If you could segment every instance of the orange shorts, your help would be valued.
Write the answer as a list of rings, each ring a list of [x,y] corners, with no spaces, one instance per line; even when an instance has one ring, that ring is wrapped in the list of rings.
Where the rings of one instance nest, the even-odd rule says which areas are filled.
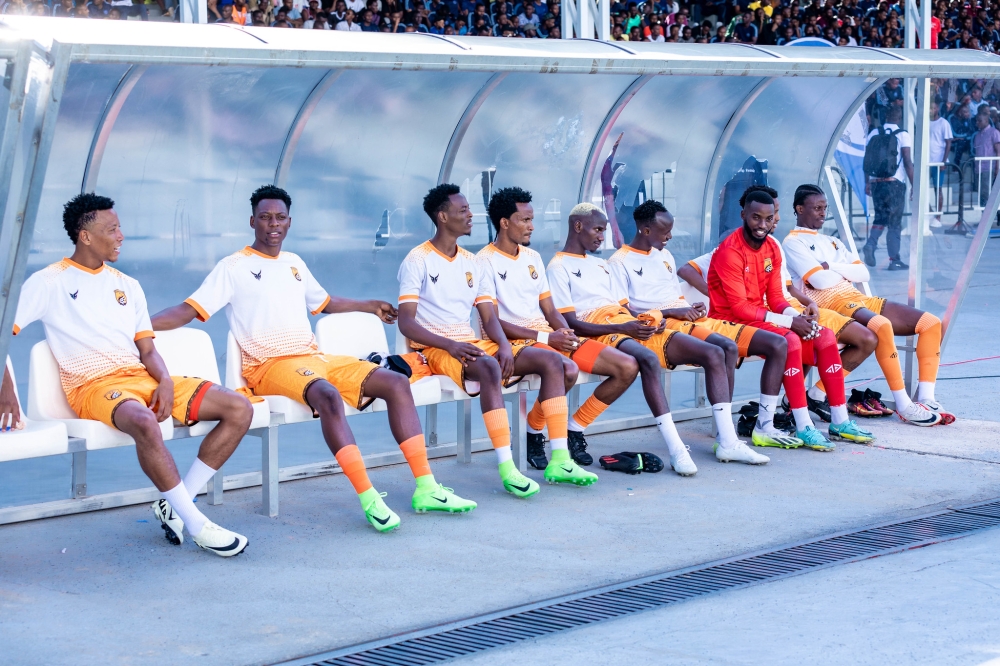
[[[346,356],[317,354],[311,355],[284,357],[269,360],[263,365],[260,382],[252,389],[255,395],[281,395],[311,407],[305,399],[305,393],[314,382],[325,379],[336,388],[345,402],[359,410],[366,408],[375,399],[364,396],[364,387],[368,379],[379,366],[369,362]]]
[[[640,344],[655,352],[662,367],[668,369],[673,369],[674,365],[667,359],[666,348],[672,336],[686,328],[682,325],[691,323],[670,319],[663,319],[666,324],[665,329],[646,340],[635,340]],[[611,324],[619,324],[637,320],[634,316],[623,308],[619,309],[616,314],[611,308],[600,308],[587,318],[590,323],[606,325]],[[635,339],[630,336],[623,334],[608,334],[594,339],[608,346],[619,347],[624,341]]]
[[[877,314],[881,314],[886,302],[885,298],[867,296],[846,282],[832,288],[823,290],[817,290],[807,287],[803,290],[808,297],[815,301],[818,306],[823,309],[828,309],[847,317],[852,317],[856,311],[862,308],[868,309]],[[836,330],[831,325],[831,329]]]
[[[748,347],[753,336],[759,329],[746,325],[722,320],[707,318],[703,318],[694,322],[694,327],[690,332],[690,334],[704,341],[711,334],[718,334],[736,343],[738,348],[738,352],[741,357],[749,356]]]
[[[460,386],[472,397],[478,396],[480,392],[470,392],[465,375],[466,369],[461,362],[446,351],[439,348],[427,347],[420,351],[427,360],[428,366],[433,374],[447,376]],[[466,342],[479,348],[489,355],[495,357],[499,349],[498,345],[490,340],[474,340]],[[522,350],[537,344],[536,340],[511,340],[510,343],[515,361]],[[520,382],[523,377],[513,376],[504,384],[504,388]]]
[[[70,405],[80,418],[99,421],[114,427],[114,413],[120,405],[128,401],[135,400],[148,407],[151,403],[153,394],[159,383],[146,372],[106,376],[95,380],[70,392],[67,397]],[[199,378],[179,376],[171,376],[174,383],[174,399],[171,413],[173,417],[185,425],[192,425],[198,421],[198,414],[202,400],[213,383]]]
[[[581,339],[580,347],[571,352],[560,351],[546,344],[536,343],[536,346],[552,350],[574,361],[580,370],[589,373],[593,373],[594,364],[600,354],[609,345],[590,339]],[[554,331],[549,327],[535,329],[551,333]]]
[[[819,308],[818,324],[823,327],[829,329],[834,332],[835,337],[839,337],[842,332],[853,320],[850,316],[846,316],[835,311],[825,308]],[[789,305],[801,313],[806,309],[795,297],[788,299]],[[884,304],[884,299],[878,299],[883,301]]]

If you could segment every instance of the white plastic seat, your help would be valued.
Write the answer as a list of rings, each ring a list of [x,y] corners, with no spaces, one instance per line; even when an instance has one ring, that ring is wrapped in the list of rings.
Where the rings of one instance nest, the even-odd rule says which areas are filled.
[[[284,423],[289,424],[310,421],[314,418],[312,411],[308,406],[284,396],[269,396],[264,396],[271,412],[284,414]],[[242,372],[242,352],[234,336],[230,330],[227,341],[226,377],[225,386],[231,389],[236,389],[248,386]]]
[[[69,436],[86,439],[87,451],[135,445],[134,439],[124,433],[101,422],[79,418],[69,405],[61,384],[58,365],[46,341],[41,341],[33,346],[30,354],[28,415],[30,419],[41,421],[58,421],[64,423]],[[172,419],[167,419],[159,424],[164,441],[173,438],[174,429]]]
[[[375,314],[352,312],[346,313],[329,314],[318,321],[316,327],[316,335],[318,346],[323,353],[334,355],[342,355],[365,360],[371,353],[378,353],[384,356],[389,354],[389,346],[381,320]],[[410,385],[415,405],[422,406],[441,402],[441,385],[438,377],[424,377]],[[387,408],[384,400],[378,399],[365,411],[385,411]]]
[[[154,344],[164,361],[169,372],[173,376],[197,377],[221,385],[215,351],[210,336],[203,330],[185,327],[173,330],[157,332]],[[268,401],[252,403],[254,413],[249,429],[254,429],[268,426],[270,422],[270,409]],[[219,421],[202,421],[190,427],[188,433],[192,438],[207,434],[217,425]]]
[[[0,462],[70,453],[66,425],[61,422],[32,420],[26,416],[17,390],[16,381],[11,361],[8,356],[7,368],[14,383],[15,394],[22,412],[22,420],[26,426],[20,430],[0,431]]]

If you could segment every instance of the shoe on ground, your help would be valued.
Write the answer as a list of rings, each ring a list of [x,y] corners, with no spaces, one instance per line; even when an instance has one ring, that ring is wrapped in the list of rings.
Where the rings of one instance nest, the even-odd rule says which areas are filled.
[[[877,264],[875,257],[874,249],[866,245],[863,248],[863,252],[865,264],[870,267],[875,267]]]
[[[824,397],[822,401],[814,399],[807,395],[807,405],[808,409],[819,417],[823,421],[829,423],[832,421],[831,409],[829,403],[828,398]]]
[[[789,435],[773,427],[766,429],[762,429],[758,421],[758,425],[754,428],[751,441],[754,446],[763,447],[770,447],[790,449],[801,447],[804,443],[798,437]]]
[[[519,498],[527,498],[539,492],[540,488],[539,484],[525,476],[514,467],[512,461],[508,461],[502,465],[500,470],[502,483],[506,491]]]
[[[847,404],[848,412],[859,417],[870,418],[881,417],[885,414],[879,409],[874,409],[866,398],[866,393],[853,388]]]
[[[593,464],[593,458],[586,450],[588,445],[583,433],[570,430],[568,433],[568,447],[571,457],[578,465],[586,467]]]
[[[881,411],[884,416],[890,416],[893,414],[893,410],[889,409],[881,400],[881,393],[869,389],[864,390],[864,399],[865,403],[869,409]]]
[[[373,487],[359,495],[367,521],[379,532],[388,532],[400,526],[400,517],[388,507],[383,500],[387,493],[379,493]]]
[[[797,431],[796,435],[804,447],[814,450],[827,452],[835,450],[835,445],[828,440],[818,429],[812,426],[809,426],[804,429]]]
[[[770,461],[769,457],[755,452],[742,441],[737,441],[737,443],[723,446],[718,442],[715,443],[714,450],[717,460],[721,462],[735,462],[753,465],[761,465],[766,464]]]
[[[527,462],[534,468],[540,470],[546,469],[548,462],[545,450],[545,441],[543,433],[527,433]]]
[[[429,511],[435,511],[453,513],[463,513],[470,512],[478,506],[476,502],[462,498],[454,493],[453,489],[445,487],[441,484],[435,484],[424,488],[418,487],[415,491],[412,498],[412,507],[416,513],[425,513]]]
[[[675,455],[671,453],[670,458],[670,464],[673,470],[680,476],[694,476],[698,471],[696,466],[691,458],[687,447],[684,448]]]
[[[928,410],[939,415],[941,418],[940,425],[949,425],[955,422],[957,418],[954,414],[946,411],[940,403],[934,400],[926,400],[919,403]]]
[[[830,424],[828,431],[829,436],[831,440],[838,440],[861,444],[868,444],[874,441],[875,437],[871,432],[861,429],[854,420],[849,420],[841,424]]]
[[[888,270],[891,271],[908,270],[909,266],[901,261],[899,260],[891,260],[888,266]]]
[[[191,537],[194,543],[203,549],[214,553],[222,557],[231,557],[241,554],[246,548],[249,540],[244,536],[221,527],[208,520],[199,534]]]
[[[940,215],[935,215],[930,218],[930,222],[929,224],[930,228],[942,228],[942,220]]]
[[[602,468],[609,471],[618,471],[633,475],[641,473],[643,465],[641,458],[636,454],[628,452],[623,452],[614,454],[602,456],[598,459]]]
[[[588,486],[596,483],[598,479],[597,475],[582,468],[565,452],[560,456],[557,451],[553,451],[553,460],[549,462],[544,472],[544,479],[550,484],[571,484],[579,486]]]
[[[928,427],[937,425],[942,422],[942,416],[919,403],[911,403],[909,407],[901,411],[896,412],[902,422],[922,427]]]
[[[641,471],[648,473],[658,473],[664,469],[663,461],[657,455],[647,452],[634,453],[638,458],[641,465]]]
[[[167,500],[161,498],[155,501],[152,506],[153,513],[160,522],[166,538],[170,543],[177,546],[182,545],[184,540],[183,533],[184,524],[180,517],[175,513]]]

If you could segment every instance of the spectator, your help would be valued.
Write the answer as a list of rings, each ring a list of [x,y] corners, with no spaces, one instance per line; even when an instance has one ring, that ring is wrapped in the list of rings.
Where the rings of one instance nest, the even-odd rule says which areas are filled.
[[[771,22],[763,28],[756,43],[762,45],[774,46],[778,44],[785,31],[784,18],[781,14],[776,14]]]
[[[962,104],[957,109],[955,113],[951,118],[950,122],[954,138],[954,149],[955,151],[954,160],[956,164],[961,164],[963,157],[971,151],[971,139],[976,130],[976,126],[970,115],[968,104]]]
[[[233,17],[233,12],[234,6],[232,0],[219,0],[218,7],[221,16],[222,17],[214,22],[218,24],[237,24]]]
[[[81,4],[74,8],[72,16],[76,18],[91,18],[88,4],[82,1]]]
[[[742,22],[736,25],[733,32],[734,36],[738,42],[752,44],[756,42],[758,33],[757,28],[753,23],[753,14],[748,11],[743,13]]]
[[[654,23],[650,28],[650,34],[645,41],[654,42],[664,42],[665,39],[662,33],[662,26],[658,23]]]
[[[998,160],[989,158],[997,158],[1000,154],[1000,132],[991,123],[987,108],[987,113],[977,114],[976,119],[977,131],[974,136],[973,141],[974,154],[976,159],[976,176],[974,185],[979,191],[979,205],[984,206],[987,200],[992,183],[998,172]]]
[[[108,13],[105,17],[106,20],[111,20],[116,21],[122,19],[122,15],[121,11],[119,7],[111,7]]]
[[[866,193],[872,197],[875,213],[867,241],[863,249],[866,264],[872,267],[876,265],[875,253],[882,233],[886,230],[886,243],[889,260],[888,271],[905,270],[909,267],[901,261],[900,246],[902,219],[906,198],[906,183],[913,180],[913,167],[911,154],[912,142],[909,133],[899,127],[902,120],[902,106],[890,106],[887,112],[886,122],[882,128],[873,128],[867,139],[867,145],[872,146],[872,138],[881,133],[893,133],[897,146],[897,161],[895,173],[887,177],[871,177],[866,174]]]
[[[106,18],[111,8],[111,6],[104,0],[93,0],[87,4],[89,12],[89,17],[94,18]]]
[[[55,17],[69,17],[73,16],[75,7],[74,4],[74,0],[61,0],[61,3],[53,9],[52,14]]]
[[[331,28],[327,19],[327,14],[320,11],[316,16],[312,23],[312,29],[326,30],[330,30]]]
[[[354,31],[361,32],[362,28],[359,24],[354,22],[355,17],[355,13],[353,9],[347,8],[345,15],[344,20],[336,24],[335,30],[346,31]],[[292,0],[286,0],[286,2],[290,2]]]
[[[251,17],[251,25],[254,27],[266,27],[268,23],[265,23],[264,16],[264,11],[257,9],[259,10],[253,10],[250,15]]]
[[[249,9],[246,0],[235,0],[233,10],[233,18],[236,23],[242,26],[248,25],[249,13]]]
[[[374,14],[371,9],[367,8],[363,12],[360,27],[362,32],[379,32],[379,27]],[[445,20],[442,17],[439,21],[441,25],[441,32],[436,34],[443,34]]]
[[[527,24],[531,24],[537,27],[540,23],[540,19],[535,13],[535,9],[533,4],[525,4],[524,7],[523,12],[517,16],[518,26],[522,28]]]
[[[975,85],[970,92],[970,97],[967,103],[970,117],[975,117],[978,112],[980,107],[988,104],[982,98],[982,89],[979,85]]]
[[[556,24],[549,33],[547,39],[561,39],[561,31],[560,27]]]
[[[929,164],[946,164],[954,136],[949,122],[940,116],[940,106],[936,103],[930,103],[929,142]],[[929,166],[929,172],[930,182],[937,192],[937,213],[931,221],[930,227],[941,227],[941,211],[943,210],[944,196],[944,186],[946,182],[947,169],[939,166]]]

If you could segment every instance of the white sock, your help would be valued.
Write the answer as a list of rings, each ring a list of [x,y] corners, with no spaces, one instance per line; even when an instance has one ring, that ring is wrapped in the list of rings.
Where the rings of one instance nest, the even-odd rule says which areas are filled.
[[[162,492],[162,497],[167,500],[183,521],[189,533],[193,536],[197,536],[202,530],[208,520],[196,507],[183,482],[168,491]]]
[[[804,430],[808,427],[815,427],[812,421],[807,407],[792,409],[793,416],[795,421],[797,430],[800,431]]]
[[[556,439],[550,439],[551,447],[553,451],[559,449],[568,450],[567,438],[558,438]]]
[[[808,390],[807,395],[814,400],[820,401],[821,402],[827,399],[827,395],[815,385]]]
[[[542,433],[542,430],[537,430],[533,428],[529,425],[527,425],[526,428],[527,433],[532,434],[538,434]]]
[[[918,382],[917,396],[916,400],[917,402],[928,401],[935,401],[935,382]]]
[[[507,461],[512,459],[511,447],[509,445],[495,449],[499,465]]]
[[[719,433],[719,441],[721,446],[731,446],[736,444],[739,440],[733,423],[732,414],[732,403],[717,403],[712,405],[713,414]]]
[[[569,431],[580,432],[584,432],[585,428],[578,423],[572,418],[569,418],[567,426]]]
[[[192,501],[210,479],[216,474],[217,470],[213,469],[196,457],[195,460],[183,481],[184,485],[187,490]]]
[[[849,420],[848,412],[845,404],[835,406],[831,405],[831,419],[834,424],[843,424]]]
[[[669,412],[660,416],[656,417],[657,426],[667,445],[668,450],[671,456],[675,456],[687,450],[686,447],[680,438],[672,419],[672,415]]]
[[[895,408],[897,412],[902,412],[909,408],[912,404],[912,402],[905,389],[891,391],[895,402]]]
[[[757,427],[764,431],[773,430],[773,420],[779,400],[779,395],[772,396],[761,394],[759,402],[759,409],[757,421]]]

